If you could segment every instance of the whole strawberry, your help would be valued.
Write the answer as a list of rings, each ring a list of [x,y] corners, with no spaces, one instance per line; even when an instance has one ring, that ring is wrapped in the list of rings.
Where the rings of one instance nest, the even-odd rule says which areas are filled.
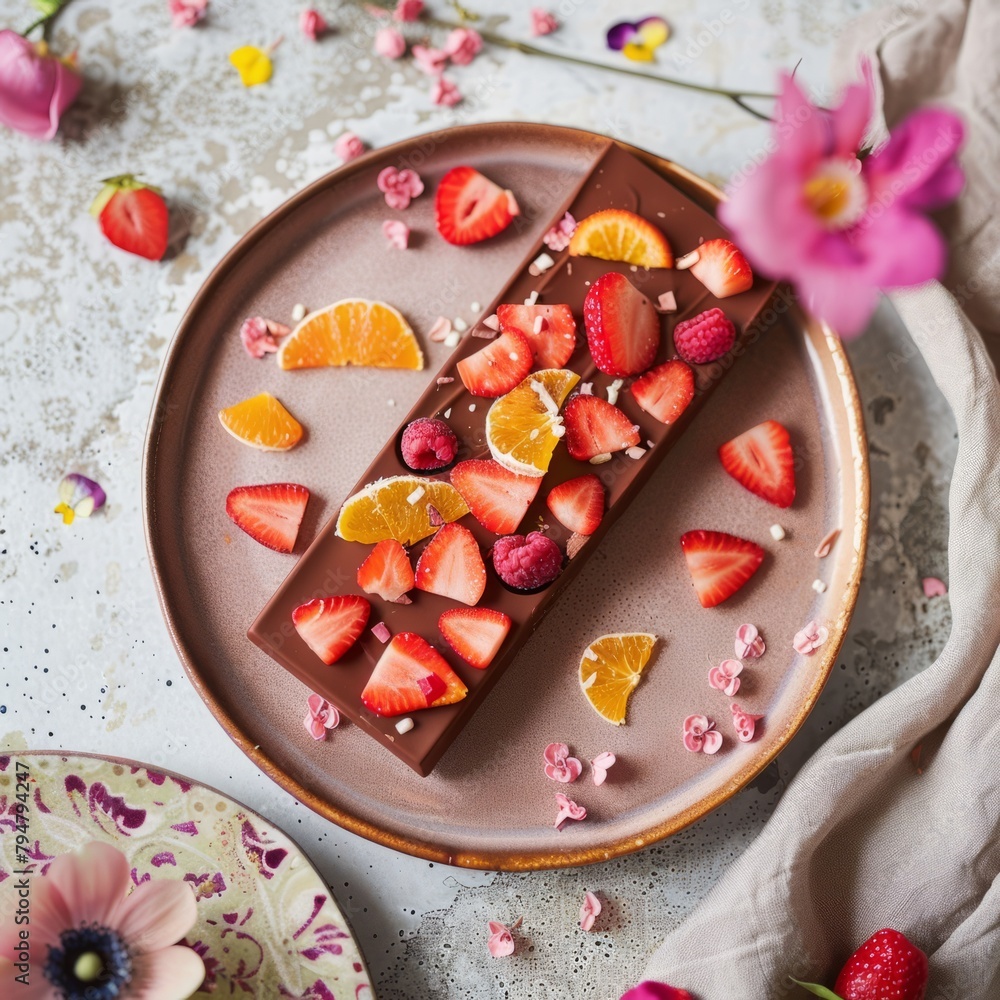
[[[836,981],[834,992],[815,984],[799,983],[815,995],[830,1000],[924,1000],[928,976],[927,956],[900,932],[893,929],[882,929],[873,935],[857,949],[844,965]]]
[[[153,260],[161,260],[167,248],[169,219],[167,206],[159,190],[138,180],[132,175],[120,175],[105,180],[103,189],[91,205],[90,212],[98,221],[105,236],[116,246],[128,252]]]

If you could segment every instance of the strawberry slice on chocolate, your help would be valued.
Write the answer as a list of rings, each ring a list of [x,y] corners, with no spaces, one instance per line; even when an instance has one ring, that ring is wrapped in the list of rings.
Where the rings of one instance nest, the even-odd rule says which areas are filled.
[[[568,452],[572,458],[583,461],[590,461],[638,445],[640,438],[639,431],[622,410],[602,398],[591,395],[578,394],[572,397],[565,407],[563,417],[566,429],[565,440]]]
[[[486,586],[486,570],[476,539],[468,528],[455,523],[450,523],[441,527],[425,548],[418,560],[415,571],[415,584],[418,589],[452,599],[473,606],[481,599]]]
[[[409,603],[409,599],[404,596],[415,586],[414,573],[407,554],[401,543],[394,539],[386,539],[377,543],[358,569],[357,576],[358,586],[367,593],[374,593],[386,601],[396,603]]]
[[[603,518],[605,506],[605,491],[598,476],[590,473],[564,482],[554,487],[547,496],[546,503],[549,509],[559,522],[571,531],[581,535],[590,535],[598,528]]]
[[[465,501],[473,515],[487,530],[499,535],[511,534],[516,530],[539,490],[542,479],[521,475],[507,470],[492,459],[471,459],[458,463],[452,470],[450,476],[452,483]]]
[[[530,372],[533,362],[533,353],[527,338],[517,331],[509,330],[477,352],[459,361],[456,367],[461,380],[470,393],[477,396],[491,398],[502,396],[516,387]]]
[[[468,245],[488,239],[502,232],[520,212],[517,202],[511,191],[503,189],[470,166],[458,166],[448,171],[440,182],[435,195],[435,216],[437,229],[445,240],[456,245]]]
[[[750,266],[742,252],[728,239],[719,238],[705,241],[696,249],[677,260],[676,265],[677,270],[688,269],[716,298],[721,299],[749,290],[753,284],[753,275]]]
[[[456,608],[443,612],[439,619],[439,630],[446,641],[464,660],[477,669],[485,669],[493,659],[501,647],[511,627],[511,619],[506,613],[486,608]]]
[[[292,553],[310,494],[309,490],[301,485],[289,483],[268,484],[236,487],[228,495],[226,501],[226,513],[237,526],[260,544],[277,551]]]
[[[766,420],[719,447],[719,456],[725,471],[749,491],[781,508],[788,508],[794,500],[796,491],[795,482],[794,457],[788,430],[776,420]]]
[[[684,361],[673,359],[652,369],[632,383],[630,390],[637,403],[641,408],[663,424],[672,424],[680,417],[694,398],[695,388],[693,371]]]
[[[723,532],[700,530],[694,530],[683,534],[681,544],[698,598],[703,607],[710,608],[722,603],[743,587],[759,568],[764,558],[764,550],[757,544]]]
[[[323,662],[329,665],[340,659],[355,643],[364,629],[370,614],[370,604],[366,599],[356,595],[345,595],[310,600],[294,609],[292,616],[294,627],[302,639]]]
[[[497,307],[496,314],[502,331],[512,330],[520,333],[529,341],[538,369],[560,369],[566,366],[576,347],[576,321],[570,306],[566,304],[502,304]]]
[[[595,364],[603,373],[618,377],[640,374],[653,364],[660,341],[660,318],[651,300],[636,288],[628,279],[618,272],[608,272],[595,281],[586,295],[584,306],[584,319],[589,348]]]
[[[465,698],[468,689],[437,650],[418,634],[411,632],[400,632],[392,638],[379,659],[361,695],[362,702],[369,711],[384,717],[393,717],[428,708],[452,704]]]

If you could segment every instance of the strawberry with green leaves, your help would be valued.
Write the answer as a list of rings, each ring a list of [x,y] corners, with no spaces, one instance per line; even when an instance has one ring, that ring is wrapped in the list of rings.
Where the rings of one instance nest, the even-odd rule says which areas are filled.
[[[166,252],[168,241],[169,215],[166,203],[158,188],[146,184],[129,173],[106,179],[102,190],[90,207],[90,212],[99,222],[102,231],[111,243],[128,252],[153,260],[161,260]]]

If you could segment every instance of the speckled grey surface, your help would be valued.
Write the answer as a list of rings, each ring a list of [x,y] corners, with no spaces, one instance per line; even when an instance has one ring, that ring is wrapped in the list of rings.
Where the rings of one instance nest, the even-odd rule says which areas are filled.
[[[618,997],[663,934],[692,907],[761,826],[801,761],[833,730],[904,678],[900,662],[931,662],[949,628],[947,599],[925,600],[919,577],[945,574],[946,492],[955,445],[953,423],[916,351],[887,306],[850,350],[864,401],[871,448],[873,503],[868,565],[854,622],[833,677],[805,728],[756,784],[688,831],[636,856],[578,871],[502,876],[444,869],[365,843],[320,820],[255,771],[223,733],[185,679],[159,615],[145,554],[140,511],[140,451],[160,360],[181,313],[213,264],[251,224],[302,185],[337,165],[332,140],[347,126],[375,145],[455,122],[518,118],[552,121],[610,133],[672,158],[718,181],[740,168],[765,139],[765,128],[725,102],[492,50],[452,75],[470,98],[453,111],[432,108],[425,79],[410,64],[386,64],[367,54],[367,35],[355,11],[327,11],[342,30],[313,48],[298,36],[293,5],[215,2],[213,18],[192,32],[172,31],[160,0],[121,5],[75,0],[54,32],[56,46],[79,49],[88,84],[58,141],[42,146],[4,132],[0,148],[0,380],[0,693],[2,745],[10,749],[61,747],[130,756],[199,777],[280,822],[314,856],[356,929],[381,999]],[[769,88],[774,69],[804,59],[798,74],[821,93],[829,93],[830,50],[840,24],[873,2],[786,0],[645,4],[560,0],[566,27],[547,44],[604,58],[601,32],[614,17],[658,7],[675,27],[674,47],[661,50],[662,71],[759,89]],[[101,178],[127,169],[163,185],[180,226],[170,258],[160,266],[126,256],[105,245],[85,209]],[[60,475],[71,468],[92,475],[106,486],[110,504],[95,519],[64,527],[51,512]],[[245,92],[224,56],[239,43],[267,44],[285,33],[271,84]],[[485,953],[485,920],[526,918],[515,958],[495,962]],[[584,936],[575,923],[584,889],[595,889],[607,903],[598,933]],[[0,24],[28,22],[28,3],[0,0]],[[525,34],[529,2],[517,1],[503,30]]]

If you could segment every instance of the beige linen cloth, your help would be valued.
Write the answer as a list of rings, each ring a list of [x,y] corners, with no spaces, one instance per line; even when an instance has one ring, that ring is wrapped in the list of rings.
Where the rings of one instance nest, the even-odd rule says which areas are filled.
[[[1000,506],[1000,389],[986,346],[1000,353],[1000,0],[910,0],[902,6],[883,8],[848,29],[838,71],[850,76],[860,50],[873,55],[883,95],[885,120],[891,127],[917,105],[936,101],[962,112],[969,132],[962,157],[968,188],[944,220],[953,247],[948,288],[936,283],[891,296],[956,417],[960,443],[950,489],[949,582],[954,627],[940,659],[873,705],[830,739],[796,776],[764,831],[704,900],[653,954],[645,976],[687,989],[700,1000],[776,1000],[806,996],[787,976],[832,984],[842,962],[858,944],[883,925],[901,929],[929,954],[932,971],[926,1000],[1000,1000]],[[923,774],[918,774],[909,753],[923,743]]]

